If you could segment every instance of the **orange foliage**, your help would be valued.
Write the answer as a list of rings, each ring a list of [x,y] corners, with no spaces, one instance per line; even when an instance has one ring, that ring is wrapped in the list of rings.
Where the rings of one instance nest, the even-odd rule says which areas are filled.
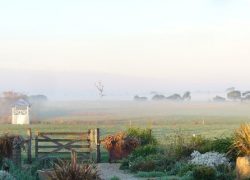
[[[110,135],[105,138],[102,142],[102,143],[109,153],[109,162],[116,160],[118,160],[128,156],[135,148],[139,146],[139,142],[138,139],[131,137],[127,136],[126,133],[122,132],[121,132],[114,135]]]

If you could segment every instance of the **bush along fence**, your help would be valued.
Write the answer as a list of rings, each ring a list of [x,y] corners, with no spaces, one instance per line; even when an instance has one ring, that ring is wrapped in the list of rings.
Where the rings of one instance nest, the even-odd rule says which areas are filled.
[[[20,136],[13,136],[11,142],[12,140],[11,146],[12,145],[10,154],[11,155],[6,158],[10,158],[16,166],[21,167],[22,157],[22,149],[25,145],[27,154],[27,161],[30,165],[33,161],[31,160],[40,161],[55,157],[56,158],[60,157],[61,158],[67,158],[71,156],[72,151],[77,152],[78,156],[76,156],[85,160],[93,160],[97,163],[99,163],[101,158],[100,147],[100,132],[99,128],[95,129],[90,129],[86,132],[38,132],[40,131],[35,132],[35,135],[32,134],[32,130],[29,128],[27,131],[27,138],[24,139]],[[34,144],[34,152],[32,152],[32,144]],[[32,157],[33,153],[36,156]]]

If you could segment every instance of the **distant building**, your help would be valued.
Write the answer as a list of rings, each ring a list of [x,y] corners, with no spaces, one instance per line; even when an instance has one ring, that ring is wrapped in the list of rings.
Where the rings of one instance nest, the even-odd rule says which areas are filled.
[[[30,103],[27,101],[23,99],[20,99],[14,103],[12,109],[12,124],[30,124],[30,116],[29,118],[30,112]]]

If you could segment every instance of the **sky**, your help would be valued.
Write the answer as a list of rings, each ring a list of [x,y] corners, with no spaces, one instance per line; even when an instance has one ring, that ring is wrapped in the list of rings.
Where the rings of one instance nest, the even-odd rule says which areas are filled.
[[[50,1],[46,0],[41,1],[27,0],[0,0],[0,71],[2,87],[0,90],[8,89],[31,92],[38,92],[32,85],[39,79],[43,82],[47,82],[48,74],[56,82],[74,78],[72,74],[77,73],[92,79],[102,79],[104,73],[106,81],[110,81],[109,86],[115,89],[120,77],[126,77],[126,83],[122,89],[132,86],[134,89],[142,87],[139,82],[143,81],[148,85],[145,89],[149,90],[157,80],[159,89],[166,89],[170,87],[174,91],[179,88],[196,90],[208,88],[216,90],[222,90],[233,85],[242,89],[249,88],[250,74],[249,70],[250,64],[250,0],[143,0],[106,0],[77,1],[57,0]],[[18,77],[22,72],[28,78],[29,88],[17,86]],[[71,83],[72,89],[76,88],[93,87],[92,83],[79,85],[79,81]],[[6,83],[6,75],[13,83]],[[41,83],[45,86],[51,87],[50,83]]]

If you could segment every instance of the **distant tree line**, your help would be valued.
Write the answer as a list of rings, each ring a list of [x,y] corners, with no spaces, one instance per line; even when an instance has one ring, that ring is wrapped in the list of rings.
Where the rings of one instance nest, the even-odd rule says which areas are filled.
[[[163,94],[154,93],[154,97],[153,95],[152,100],[157,101],[162,100],[177,101],[187,101],[191,100],[191,93],[188,91],[187,91],[182,95],[176,93],[166,97],[167,96],[161,95]],[[146,97],[136,95],[135,97],[134,95],[134,100],[139,101],[145,101],[149,99]]]
[[[219,102],[223,102],[227,100],[228,99],[228,100],[233,101],[249,101],[250,99],[250,91],[246,91],[242,92],[238,90],[234,89],[236,88],[230,87],[232,88],[228,88],[227,91],[226,89],[227,93],[226,95],[227,99],[225,98],[220,96],[217,96],[213,98],[213,101]]]

